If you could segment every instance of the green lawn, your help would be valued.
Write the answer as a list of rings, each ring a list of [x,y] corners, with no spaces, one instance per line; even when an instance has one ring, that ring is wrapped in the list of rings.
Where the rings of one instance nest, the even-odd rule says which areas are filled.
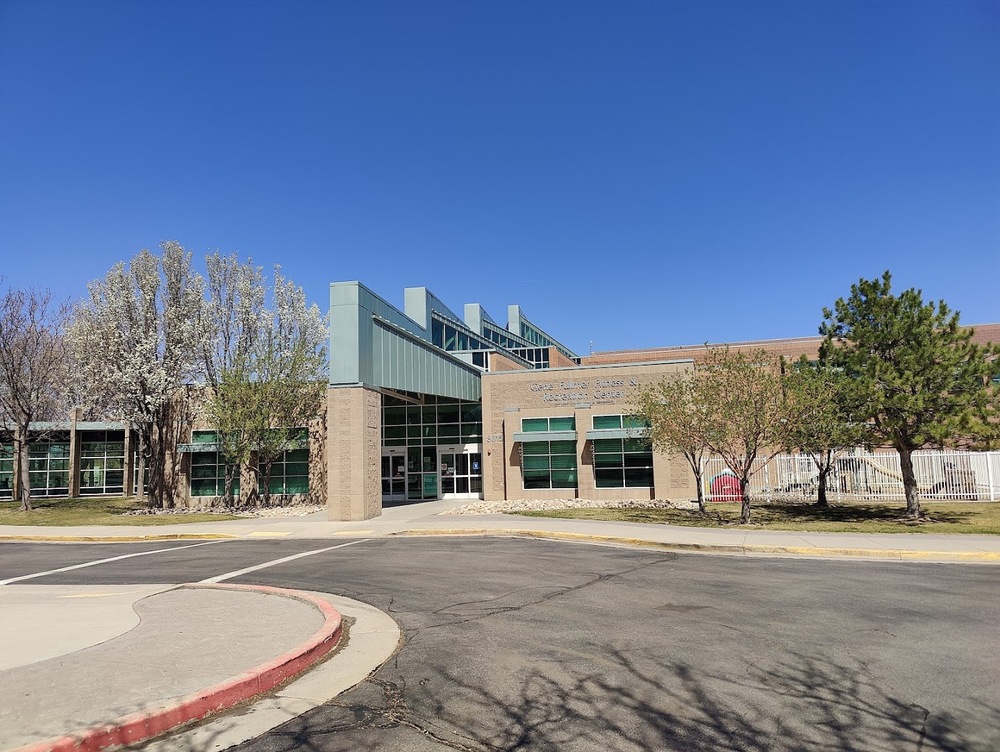
[[[32,499],[33,510],[25,512],[19,510],[20,502],[6,501],[0,502],[0,525],[39,526],[79,526],[92,525],[123,526],[152,526],[229,520],[239,518],[229,515],[199,513],[159,515],[123,515],[126,511],[146,509],[146,504],[130,498],[101,498],[56,499]]]
[[[740,527],[738,522],[740,508],[738,503],[713,503],[708,505],[708,517],[703,517],[695,510],[639,508],[576,509],[522,512],[526,516],[652,523],[718,528],[762,529],[823,532],[884,533],[956,533],[1000,535],[1000,502],[940,502],[922,503],[927,519],[915,522],[904,519],[905,504],[838,503],[823,510],[812,503],[796,502],[760,502],[753,503],[750,524]]]

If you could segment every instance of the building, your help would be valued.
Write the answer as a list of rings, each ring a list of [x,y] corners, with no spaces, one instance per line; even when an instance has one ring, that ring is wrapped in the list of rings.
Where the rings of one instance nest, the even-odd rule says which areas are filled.
[[[29,473],[33,497],[123,496],[134,484],[134,464],[126,463],[126,458],[134,456],[133,438],[121,423],[85,421],[81,419],[80,411],[76,410],[66,422],[40,422],[31,424],[29,443]],[[13,445],[11,431],[0,431],[0,499],[11,499],[14,486],[13,469]]]
[[[690,473],[666,456],[654,455],[642,426],[632,425],[631,405],[640,387],[691,368],[690,358],[639,363],[589,365],[513,305],[508,308],[506,326],[501,326],[478,304],[466,304],[461,318],[425,288],[407,288],[402,312],[357,282],[331,285],[330,385],[327,407],[327,438],[328,505],[332,519],[355,520],[377,516],[385,502],[443,498],[652,498],[689,493]]]
[[[338,282],[330,286],[330,369],[325,414],[300,429],[297,443],[272,467],[270,493],[294,500],[324,500],[332,520],[362,520],[380,515],[384,504],[443,498],[501,499],[691,499],[696,493],[690,468],[682,457],[652,451],[645,429],[630,414],[641,388],[690,370],[708,352],[708,345],[577,354],[528,318],[518,305],[509,305],[503,326],[476,303],[466,304],[460,317],[425,287],[406,288],[402,311],[357,282]],[[67,424],[38,424],[30,451],[33,496],[135,493],[134,440],[121,424],[83,422],[77,412]],[[227,467],[213,430],[195,417],[173,426],[178,440],[168,466],[176,503],[193,506],[216,501],[224,492]],[[820,336],[733,344],[733,348],[764,349],[792,358],[817,356]],[[12,481],[11,443],[0,434],[0,498],[10,497]],[[1000,323],[976,327],[975,342],[1000,341]],[[245,490],[252,479],[245,473],[235,484]]]
[[[630,416],[637,393],[642,387],[691,369],[708,352],[709,345],[636,350],[577,355],[525,316],[519,305],[508,306],[506,326],[501,326],[477,303],[466,304],[460,317],[424,287],[406,288],[401,311],[356,281],[331,284],[330,319],[330,384],[327,403],[327,501],[331,519],[360,520],[379,515],[383,503],[443,498],[542,499],[582,497],[603,499],[692,498],[696,489],[685,459],[652,451],[644,430]],[[821,337],[738,343],[735,348],[765,349],[795,360],[801,355],[816,358]],[[1000,341],[1000,324],[976,327],[976,342]]]

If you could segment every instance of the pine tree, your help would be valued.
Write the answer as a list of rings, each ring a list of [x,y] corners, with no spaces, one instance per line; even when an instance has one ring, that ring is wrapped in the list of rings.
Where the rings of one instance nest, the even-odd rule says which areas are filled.
[[[978,346],[972,342],[973,329],[959,327],[959,312],[952,312],[944,301],[923,303],[922,292],[912,287],[897,296],[891,293],[891,273],[886,270],[881,279],[861,280],[852,286],[850,297],[836,300],[833,310],[825,309],[820,332],[825,338],[820,351],[820,363],[842,371],[852,384],[841,397],[850,413],[868,422],[874,440],[892,445],[900,455],[907,517],[920,518],[921,510],[911,453],[925,446],[942,446],[961,436],[966,436],[989,409],[988,383],[997,372],[1000,346]]]

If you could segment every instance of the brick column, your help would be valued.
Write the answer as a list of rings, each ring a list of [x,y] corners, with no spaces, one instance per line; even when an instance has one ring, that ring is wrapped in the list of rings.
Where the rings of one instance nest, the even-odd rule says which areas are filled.
[[[82,420],[83,408],[75,407],[70,414],[69,451],[69,464],[68,494],[69,498],[76,498],[80,497],[81,448],[79,438],[78,423]]]
[[[587,431],[592,427],[592,417],[595,411],[589,407],[585,408],[576,408],[574,412],[577,436],[576,442],[577,464],[577,497],[583,499],[598,499],[593,461],[593,442],[587,440]]]
[[[382,511],[381,479],[380,475],[382,398],[380,392],[361,386],[329,388],[327,395],[327,506],[329,519],[337,521],[358,521],[380,516]]]
[[[668,499],[672,501],[686,501],[696,499],[697,490],[693,474],[686,460],[682,454],[677,452],[654,452],[653,461],[655,489],[654,498],[659,499]]]

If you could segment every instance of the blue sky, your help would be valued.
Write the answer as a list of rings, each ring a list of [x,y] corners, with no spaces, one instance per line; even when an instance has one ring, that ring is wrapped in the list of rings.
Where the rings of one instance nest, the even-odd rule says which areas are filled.
[[[578,351],[814,335],[822,311],[859,279],[891,269],[898,289],[914,286],[960,310],[965,323],[1000,322],[1000,2],[851,0],[629,2],[133,2],[0,0],[0,272],[12,286],[47,286],[61,296],[78,297],[115,262],[171,238],[196,253],[237,251],[266,266],[277,263],[325,309],[329,281],[358,279],[400,307],[404,286],[426,285],[455,308],[477,301],[504,323],[507,303],[520,303],[529,317]]]

